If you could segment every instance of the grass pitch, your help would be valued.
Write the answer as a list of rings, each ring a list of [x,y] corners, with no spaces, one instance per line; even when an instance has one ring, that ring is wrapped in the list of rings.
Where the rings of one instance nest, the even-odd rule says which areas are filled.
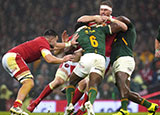
[[[57,113],[59,112],[55,113],[29,113],[29,115],[63,115],[65,114],[61,112]],[[143,112],[139,113],[130,113],[130,115],[147,115],[147,113],[141,113]],[[111,115],[114,113],[96,113],[96,115]],[[11,115],[11,113],[9,112],[0,112],[0,115]],[[158,112],[154,115],[160,115],[160,112]],[[83,114],[86,115],[88,114]]]

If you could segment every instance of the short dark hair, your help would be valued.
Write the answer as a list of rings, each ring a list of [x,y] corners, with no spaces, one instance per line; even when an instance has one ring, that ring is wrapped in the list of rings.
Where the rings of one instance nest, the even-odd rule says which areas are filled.
[[[111,0],[107,0],[103,1],[99,4],[102,5],[107,5],[111,7],[112,9],[113,7],[113,5]]]
[[[55,37],[59,35],[52,29],[47,29],[44,33],[43,35],[46,36],[54,36]]]
[[[75,32],[78,28],[79,28],[86,25],[87,27],[88,25],[88,23],[82,22],[77,22],[74,27]]]

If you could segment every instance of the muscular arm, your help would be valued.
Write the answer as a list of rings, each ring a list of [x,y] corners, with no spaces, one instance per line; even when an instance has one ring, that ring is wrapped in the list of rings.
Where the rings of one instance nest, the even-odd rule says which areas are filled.
[[[68,61],[74,56],[70,55],[65,56],[62,58],[58,58],[52,55],[50,51],[46,49],[42,49],[41,52],[42,55],[46,62],[55,64],[59,64],[65,62],[66,61]]]
[[[155,57],[160,57],[160,43],[156,38],[155,41]]]
[[[158,49],[156,50],[160,50],[160,43],[156,38],[155,41],[155,50]]]
[[[104,21],[101,17],[100,15],[91,15],[93,16],[89,15],[83,15],[85,16],[81,16],[77,21],[78,22],[90,22],[103,23]]]
[[[79,43],[75,40],[77,40],[79,36],[77,32],[75,35],[74,33],[72,40],[69,41],[65,43],[57,43],[55,47],[53,48],[57,50],[58,49],[62,49],[68,47],[72,46],[70,45],[75,45]]]
[[[90,22],[94,21],[98,23],[103,23],[103,22],[108,20],[111,18],[107,16],[93,15],[94,16],[84,15],[86,16],[82,16],[76,21],[79,22]],[[127,25],[123,22],[121,22],[121,21],[117,19],[113,19],[112,21],[113,21],[111,24],[111,29],[112,33],[116,33],[120,31],[126,31],[128,29]]]
[[[119,16],[117,17],[116,18],[116,19],[123,22],[128,25],[129,24],[132,22],[126,17],[124,16]]]
[[[127,31],[128,28],[126,24],[120,21],[115,19],[113,23],[112,21],[111,24],[110,23],[112,33],[116,33],[120,31],[124,31],[123,32]]]
[[[47,63],[51,63],[58,64],[65,62],[63,60],[63,58],[58,58],[52,55],[49,54],[44,57],[44,58]]]
[[[73,55],[74,57],[73,62],[78,62],[79,61],[81,56],[82,56],[83,50],[81,47],[80,49],[76,50]]]

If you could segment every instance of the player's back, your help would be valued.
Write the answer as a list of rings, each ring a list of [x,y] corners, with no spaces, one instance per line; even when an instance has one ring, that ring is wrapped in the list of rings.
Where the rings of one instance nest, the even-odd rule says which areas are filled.
[[[78,33],[79,35],[78,41],[80,46],[84,49],[84,54],[87,53],[97,53],[101,55],[105,56],[105,40],[106,34],[110,34],[110,31],[108,26],[103,27],[101,26],[97,27],[87,27],[83,29]]]
[[[50,48],[48,41],[43,37],[38,37],[33,40],[29,41],[28,41],[17,46],[8,51],[9,52],[14,52],[21,56],[24,60],[25,62],[29,63],[34,61],[40,58],[41,56],[41,49],[45,48],[48,49]]]
[[[133,49],[136,39],[136,31],[134,25],[131,23],[126,26],[128,26],[128,30],[125,32],[121,32],[117,33],[117,35],[112,46],[111,59],[112,61],[117,60],[115,59],[121,56],[133,56]]]

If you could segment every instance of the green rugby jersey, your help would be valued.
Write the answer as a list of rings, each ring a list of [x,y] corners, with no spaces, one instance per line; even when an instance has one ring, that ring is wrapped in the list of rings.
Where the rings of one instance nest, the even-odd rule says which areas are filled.
[[[160,43],[160,24],[159,26],[157,38],[157,39]]]
[[[77,40],[79,44],[83,49],[84,50],[84,54],[89,53],[95,53],[105,56],[105,41],[106,35],[111,34],[111,31],[110,26],[107,25],[107,26],[90,27],[86,27],[82,29],[78,32],[79,36],[79,38]]]
[[[112,45],[111,58],[111,63],[112,65],[114,61],[120,57],[125,56],[132,56],[133,58],[133,49],[136,39],[136,31],[134,25],[131,23],[126,26],[128,26],[128,30],[125,32],[118,32],[114,41]]]

